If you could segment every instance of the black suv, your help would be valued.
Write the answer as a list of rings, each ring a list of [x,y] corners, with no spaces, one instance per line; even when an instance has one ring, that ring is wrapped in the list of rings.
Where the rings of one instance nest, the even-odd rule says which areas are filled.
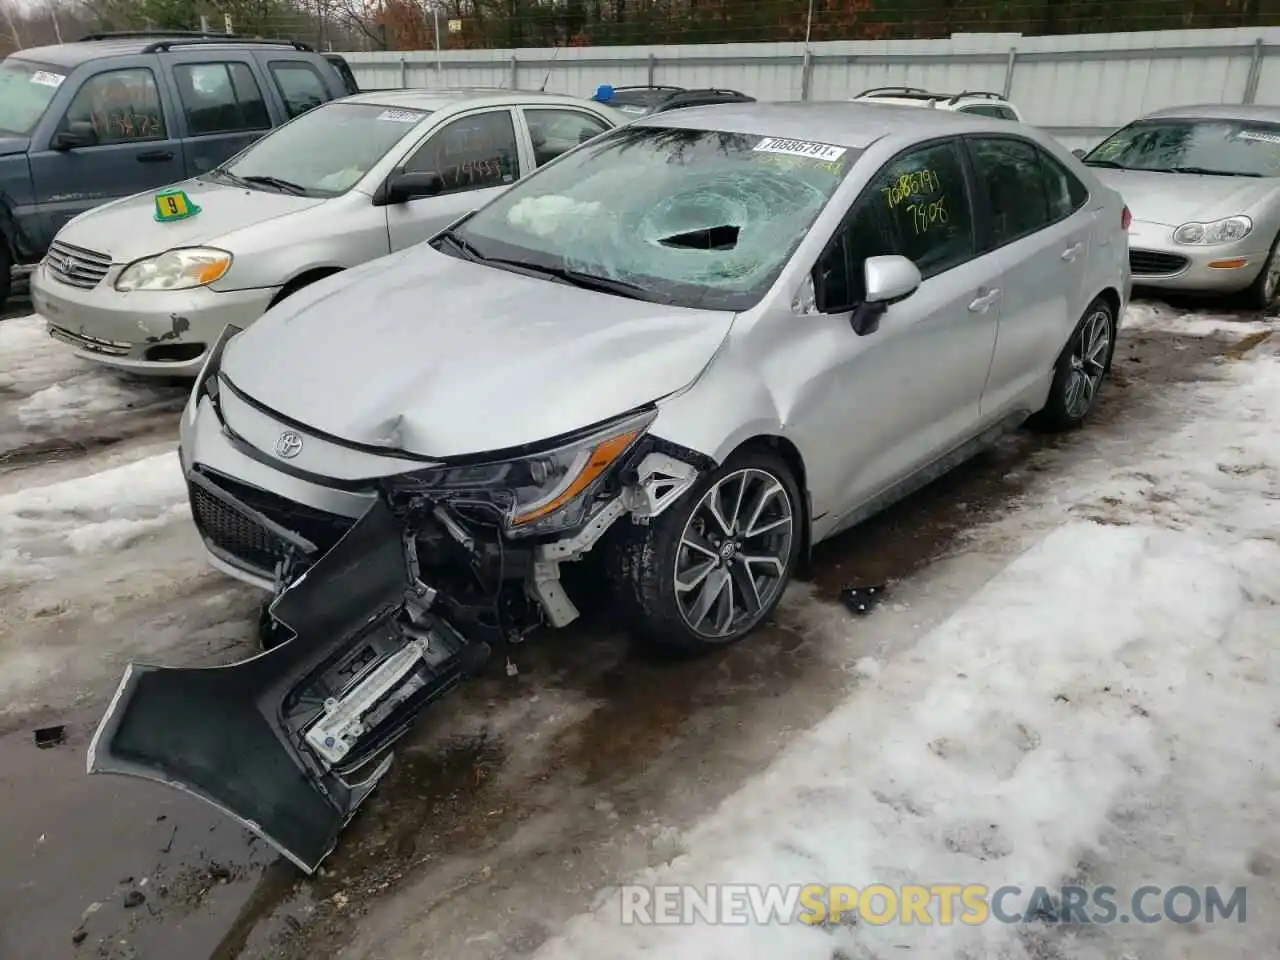
[[[77,42],[21,50],[0,61],[0,307],[8,295],[12,276],[21,276],[42,258],[55,234],[72,217],[108,201],[177,182],[212,169],[273,128],[322,103],[347,95],[355,81],[348,66],[345,77],[335,55],[321,55],[304,43],[224,35],[145,32],[90,35]]]

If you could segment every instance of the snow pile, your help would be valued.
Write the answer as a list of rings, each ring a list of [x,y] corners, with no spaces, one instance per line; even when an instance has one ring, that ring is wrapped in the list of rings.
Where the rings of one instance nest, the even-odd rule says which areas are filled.
[[[1249,886],[1252,924],[1199,925],[1193,948],[1186,927],[1171,923],[1079,928],[989,923],[981,926],[747,924],[623,925],[621,897],[607,897],[594,913],[578,917],[538,953],[539,958],[664,956],[684,960],[824,960],[894,956],[1027,958],[1149,956],[1260,956],[1274,950],[1274,927],[1253,904],[1275,903],[1280,878],[1256,867],[1280,855],[1280,831],[1272,812],[1280,782],[1268,763],[1280,746],[1275,700],[1280,564],[1276,504],[1280,496],[1280,360],[1264,357],[1226,367],[1227,378],[1193,391],[1192,420],[1137,473],[1096,462],[1075,478],[1074,505],[1052,498],[1045,505],[1047,535],[991,581],[973,600],[901,658],[867,669],[846,703],[683,838],[684,855],[629,882],[648,884],[905,884],[974,883],[1054,888],[1065,883],[1113,884],[1119,904],[1141,884]]]
[[[178,410],[190,388],[141,379],[133,379],[76,357],[71,347],[48,336],[44,319],[33,316],[3,321],[0,326],[0,396],[21,398],[13,406],[16,423],[7,426],[0,418],[0,450],[17,445],[32,434],[61,436],[86,430],[107,431],[114,429],[129,432],[130,423],[145,412]],[[15,424],[24,436],[9,439],[5,438]]]
[[[1221,333],[1238,336],[1276,330],[1276,323],[1260,319],[1255,311],[1215,314],[1202,311],[1189,312],[1157,301],[1143,301],[1129,303],[1121,324],[1123,330],[1156,330],[1192,336],[1210,336]]]
[[[59,559],[70,555],[101,554],[120,549],[187,513],[187,494],[176,453],[170,452],[145,458],[101,472],[0,496],[0,582],[8,578],[36,579],[40,574],[51,575]]]

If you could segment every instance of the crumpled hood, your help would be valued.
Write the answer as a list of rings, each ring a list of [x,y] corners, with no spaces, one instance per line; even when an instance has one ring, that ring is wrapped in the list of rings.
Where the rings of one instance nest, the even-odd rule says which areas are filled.
[[[1275,180],[1267,179],[1141,172],[1094,167],[1093,171],[1103,183],[1119,192],[1136,220],[1176,227],[1190,221],[1208,221],[1246,213],[1257,203],[1275,191]]]
[[[18,136],[4,135],[0,137],[0,156],[4,156],[25,154],[29,148],[30,142],[29,138]]]
[[[289,419],[335,438],[431,457],[451,457],[510,448],[549,439],[622,414],[692,383],[714,355],[732,327],[733,313],[680,308],[622,298],[456,259],[423,244],[319,282],[289,298],[227,344],[221,370],[238,390]]]
[[[110,254],[114,263],[127,263],[177,247],[210,243],[235,230],[309,209],[325,202],[324,198],[302,197],[193,179],[171,185],[171,189],[182,189],[202,212],[188,219],[164,223],[155,221],[155,195],[165,188],[160,188],[117,200],[87,211],[65,225],[58,235],[58,240],[84,248]]]

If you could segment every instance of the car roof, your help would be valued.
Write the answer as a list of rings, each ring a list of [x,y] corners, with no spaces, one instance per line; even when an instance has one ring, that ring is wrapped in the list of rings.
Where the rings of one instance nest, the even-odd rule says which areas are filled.
[[[1204,104],[1163,108],[1146,114],[1141,119],[1165,118],[1251,120],[1270,122],[1280,122],[1280,107],[1263,105],[1219,104]]]
[[[171,36],[158,34],[144,37],[126,37],[74,42],[22,49],[9,54],[9,58],[72,69],[88,61],[108,57],[137,55],[149,46],[168,40],[179,42],[192,39],[178,34]],[[205,41],[198,46],[214,46],[218,49],[253,49],[272,48],[269,41],[258,41],[239,43],[234,41],[220,42]],[[293,48],[292,41],[282,40],[278,42],[281,48]],[[198,44],[192,43],[190,47],[184,45],[181,49],[191,49]]]
[[[871,101],[800,102],[752,102],[694,106],[648,116],[633,121],[634,126],[700,129],[817,141],[862,150],[888,134],[935,136],[987,129],[1007,132],[1010,122],[945,110],[923,110],[914,106],[900,106]]]
[[[366,91],[343,98],[342,102],[367,104],[437,111],[461,105],[474,106],[497,106],[545,102],[549,104],[582,106],[587,102],[581,98],[565,94],[486,87],[450,87],[446,88],[400,88]],[[608,106],[596,103],[595,107]]]

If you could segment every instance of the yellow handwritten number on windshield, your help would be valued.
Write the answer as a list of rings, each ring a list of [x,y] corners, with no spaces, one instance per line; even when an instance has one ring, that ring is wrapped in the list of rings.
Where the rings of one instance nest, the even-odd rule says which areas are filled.
[[[941,197],[936,201],[925,203],[913,203],[906,208],[910,215],[915,234],[919,235],[926,232],[930,227],[936,224],[945,224],[949,221],[945,205],[945,197]]]

